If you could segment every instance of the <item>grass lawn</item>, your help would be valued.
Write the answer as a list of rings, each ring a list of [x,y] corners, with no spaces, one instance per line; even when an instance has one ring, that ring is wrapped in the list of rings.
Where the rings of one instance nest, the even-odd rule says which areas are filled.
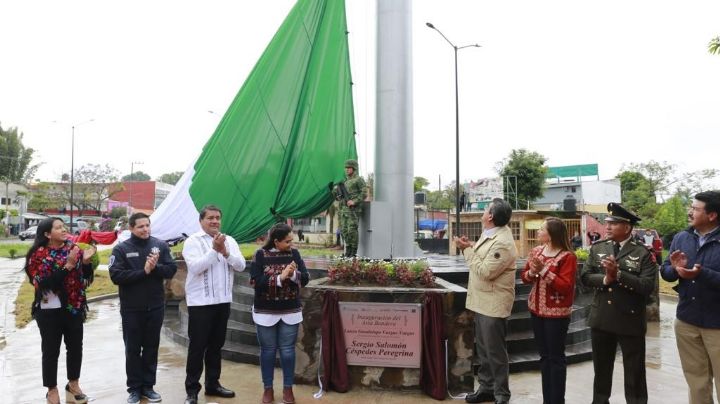
[[[24,257],[31,246],[31,244],[25,243],[10,243],[8,244],[0,244],[0,257],[11,258],[18,257]],[[11,251],[14,251],[14,257],[11,253]]]
[[[659,280],[659,293],[668,295],[677,296],[677,292],[671,288],[676,285],[677,285],[678,281],[672,282],[668,282],[662,279],[662,276]],[[663,262],[667,257],[669,253],[668,249],[663,249],[662,256]]]
[[[15,302],[15,324],[17,328],[23,328],[32,320],[31,315],[31,306],[34,299],[34,288],[25,280],[19,289],[17,298]],[[88,288],[87,293],[88,297],[92,297],[114,293],[117,293],[117,286],[112,283],[110,279],[107,271],[96,271],[93,284]]]

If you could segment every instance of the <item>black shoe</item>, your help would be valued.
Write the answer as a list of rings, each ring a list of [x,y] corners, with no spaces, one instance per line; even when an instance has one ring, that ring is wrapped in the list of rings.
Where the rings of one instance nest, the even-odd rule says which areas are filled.
[[[485,391],[485,392],[479,390],[475,392],[467,395],[465,399],[466,403],[474,403],[491,402],[495,401],[494,393]]]
[[[130,392],[126,402],[128,403],[126,404],[139,404],[141,399],[140,394],[138,391],[132,391]]]
[[[161,395],[156,392],[151,388],[143,388],[141,394],[142,397],[147,399],[149,403],[155,403],[163,401]]]
[[[211,388],[206,387],[205,391],[205,395],[216,396],[226,398],[230,398],[235,397],[235,392],[231,390],[225,388],[220,385],[216,385],[218,386]]]
[[[187,394],[184,404],[198,404],[198,398],[197,394]]]

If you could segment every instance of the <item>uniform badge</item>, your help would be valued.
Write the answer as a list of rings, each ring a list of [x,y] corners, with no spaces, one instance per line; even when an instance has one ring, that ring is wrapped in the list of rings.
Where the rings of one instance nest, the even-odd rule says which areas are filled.
[[[131,253],[126,253],[126,258],[139,257],[139,253],[137,252],[129,252]]]
[[[115,256],[113,255],[112,254],[109,258],[109,262],[108,266],[111,267],[112,267],[115,261]]]
[[[639,263],[638,261],[626,260],[625,263],[626,267],[631,270],[640,268],[639,267]]]

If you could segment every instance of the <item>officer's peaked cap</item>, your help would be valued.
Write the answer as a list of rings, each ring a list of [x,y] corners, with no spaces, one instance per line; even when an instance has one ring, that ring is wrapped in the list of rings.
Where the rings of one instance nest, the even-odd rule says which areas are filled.
[[[633,225],[637,224],[641,219],[641,218],[618,203],[611,202],[607,205],[607,209],[609,214],[605,219],[606,222],[624,222]]]

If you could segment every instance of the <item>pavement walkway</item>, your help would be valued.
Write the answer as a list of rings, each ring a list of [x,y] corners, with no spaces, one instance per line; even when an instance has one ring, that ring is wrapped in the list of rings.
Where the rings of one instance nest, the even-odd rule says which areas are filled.
[[[0,344],[0,396],[3,403],[44,403],[45,390],[41,384],[40,337],[35,321],[21,330],[15,330],[10,297],[15,295],[7,291],[22,281],[21,260],[0,260],[0,300],[1,318],[0,342],[4,336],[5,344]],[[83,367],[81,385],[94,403],[124,403],[127,396],[125,389],[124,356],[118,299],[108,299],[91,304],[91,311],[85,326]],[[661,299],[661,323],[650,323],[647,338],[647,374],[651,403],[687,403],[687,389],[680,366],[672,330],[675,305],[673,299]],[[345,394],[329,392],[319,399],[312,398],[318,387],[299,385],[294,387],[297,403],[428,403],[436,401],[416,391],[379,391],[356,388]],[[185,397],[184,388],[186,349],[163,337],[160,348],[156,390],[163,395],[163,403],[182,403]],[[235,399],[220,399],[201,396],[200,403],[259,403],[262,390],[259,366],[224,361],[221,383],[237,392]],[[569,366],[568,373],[566,403],[589,403],[592,389],[593,372],[591,361]],[[513,404],[542,403],[539,372],[523,372],[509,377]],[[624,403],[622,359],[618,355],[615,369],[613,403]],[[279,368],[276,372],[276,398],[281,398],[281,376]],[[58,379],[64,381],[65,361],[61,354]]]

